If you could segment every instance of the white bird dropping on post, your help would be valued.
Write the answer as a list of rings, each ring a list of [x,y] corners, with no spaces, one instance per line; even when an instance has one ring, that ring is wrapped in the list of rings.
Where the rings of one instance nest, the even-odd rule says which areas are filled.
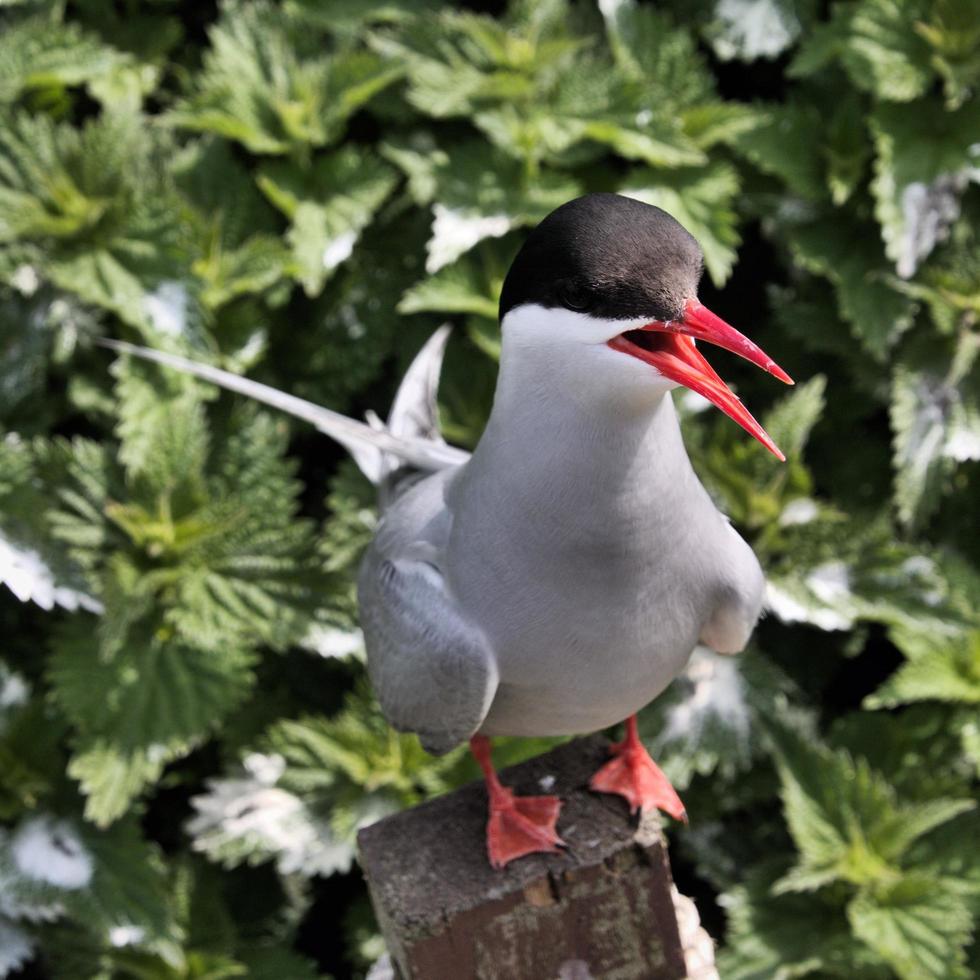
[[[108,345],[181,368],[305,418],[349,448],[364,472],[381,484],[383,515],[359,574],[359,603],[372,683],[387,719],[399,730],[417,733],[426,749],[440,754],[467,739],[485,774],[490,808],[486,845],[496,867],[525,854],[558,849],[560,800],[552,796],[518,797],[500,783],[491,764],[488,735],[547,736],[591,732],[627,719],[627,735],[590,782],[594,790],[624,795],[633,811],[657,808],[683,819],[683,805],[638,738],[635,715],[681,672],[698,641],[724,654],[744,648],[761,610],[764,580],[753,552],[714,506],[687,459],[669,392],[682,385],[702,395],[783,460],[778,448],[695,347],[696,339],[731,350],[786,383],[791,379],[751,341],[704,307],[696,297],[704,260],[698,243],[661,209],[613,194],[591,194],[556,209],[530,234],[507,274],[500,299],[502,354],[493,411],[472,458],[446,445],[439,436],[435,395],[447,332],[440,330],[411,365],[386,426],[367,426],[212,367],[110,341]]]

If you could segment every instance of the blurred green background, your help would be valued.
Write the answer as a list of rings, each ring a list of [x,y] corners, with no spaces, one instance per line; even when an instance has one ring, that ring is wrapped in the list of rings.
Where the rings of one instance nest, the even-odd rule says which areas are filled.
[[[788,396],[732,356],[716,362],[790,457],[781,467],[730,421],[679,397],[689,450],[703,481],[757,551],[770,579],[769,612],[745,655],[725,659],[699,649],[686,673],[641,718],[643,734],[685,798],[692,824],[669,829],[675,875],[718,943],[722,977],[953,978],[980,974],[973,931],[980,905],[980,819],[975,808],[980,760],[980,389],[977,360],[980,301],[980,4],[975,0],[735,0],[470,3],[328,0],[215,4],[186,0],[0,1],[0,577],[0,922],[0,978],[360,978],[383,950],[352,853],[355,826],[476,776],[462,750],[438,761],[387,729],[365,685],[352,575],[375,520],[373,492],[336,447],[304,426],[188,379],[112,356],[92,343],[107,334],[204,359],[356,416],[387,409],[400,372],[437,324],[456,323],[440,397],[447,436],[471,447],[487,415],[496,372],[498,287],[525,231],[555,206],[585,190],[618,190],[668,209],[701,241],[708,264],[701,299],[756,340],[800,382]],[[537,753],[546,743],[500,741],[499,762]]]

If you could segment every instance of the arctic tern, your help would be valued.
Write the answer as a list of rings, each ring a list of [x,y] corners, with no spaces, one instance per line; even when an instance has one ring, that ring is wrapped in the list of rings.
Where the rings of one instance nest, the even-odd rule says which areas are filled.
[[[496,868],[527,853],[557,850],[560,801],[552,796],[518,797],[499,782],[490,761],[489,735],[554,736],[596,731],[626,720],[626,736],[589,784],[595,790],[623,795],[633,811],[657,808],[684,819],[684,806],[637,736],[636,713],[679,675],[699,641],[723,654],[743,649],[761,612],[765,579],[753,552],[713,503],[691,468],[670,394],[680,385],[702,394],[782,460],[779,449],[697,350],[697,339],[729,349],[788,384],[792,380],[752,342],[705,308],[696,297],[704,259],[696,240],[665,211],[616,194],[599,193],[577,198],[554,211],[530,233],[506,276],[500,299],[501,359],[492,413],[471,457],[440,437],[435,396],[448,330],[442,327],[421,350],[402,383],[388,421],[362,423],[208,365],[114,340],[107,345],[199,376],[305,419],[344,445],[381,491],[382,516],[358,574],[359,605],[371,681],[387,720],[398,730],[417,733],[427,750],[442,754],[467,739],[485,775],[489,800],[487,855]]]

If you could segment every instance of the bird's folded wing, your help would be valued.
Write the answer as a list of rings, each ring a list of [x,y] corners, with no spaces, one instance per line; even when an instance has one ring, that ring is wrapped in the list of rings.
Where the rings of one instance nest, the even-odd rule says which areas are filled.
[[[496,692],[498,676],[495,658],[482,633],[464,618],[446,592],[440,571],[428,561],[411,558],[396,558],[369,552],[360,572],[359,593],[362,627],[365,633],[370,679],[387,719],[397,729],[417,733],[428,752],[443,753],[478,731]]]

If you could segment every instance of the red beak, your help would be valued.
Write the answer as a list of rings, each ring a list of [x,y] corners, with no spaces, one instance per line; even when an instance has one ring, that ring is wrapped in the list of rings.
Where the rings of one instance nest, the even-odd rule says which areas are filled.
[[[754,343],[705,307],[696,298],[686,302],[682,321],[655,321],[617,336],[607,343],[614,349],[635,356],[654,367],[664,376],[700,394],[711,402],[758,440],[782,462],[786,459],[770,437],[696,349],[694,339],[699,339],[727,349],[750,361],[785,383],[793,384],[792,379]]]

